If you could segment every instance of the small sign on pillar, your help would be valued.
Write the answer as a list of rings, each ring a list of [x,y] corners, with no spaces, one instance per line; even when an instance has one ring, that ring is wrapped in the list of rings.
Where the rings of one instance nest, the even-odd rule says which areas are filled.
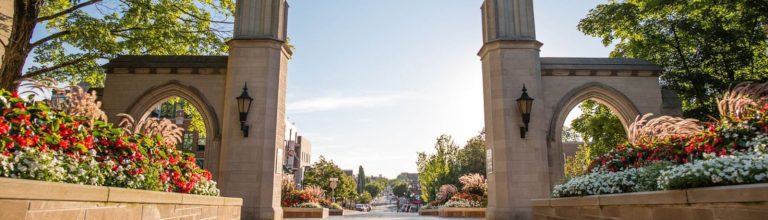
[[[486,151],[486,169],[487,174],[489,174],[493,173],[493,157],[492,150],[489,146]]]

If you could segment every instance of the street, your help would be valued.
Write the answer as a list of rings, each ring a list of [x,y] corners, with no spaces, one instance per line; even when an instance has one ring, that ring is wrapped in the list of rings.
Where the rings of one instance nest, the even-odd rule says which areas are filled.
[[[350,210],[346,210],[344,216],[331,216],[327,219],[396,219],[401,220],[416,219],[420,220],[439,219],[446,219],[448,218],[443,218],[431,216],[419,216],[418,213],[412,213],[396,212],[396,204],[388,204],[385,197],[379,197],[374,200],[372,210],[369,212],[363,212]],[[459,220],[468,218],[449,218],[452,220],[454,219]]]

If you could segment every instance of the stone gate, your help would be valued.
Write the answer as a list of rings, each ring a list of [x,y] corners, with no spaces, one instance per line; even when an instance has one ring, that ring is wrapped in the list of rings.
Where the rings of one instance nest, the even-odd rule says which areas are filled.
[[[531,219],[531,199],[549,197],[551,188],[563,177],[562,144],[560,139],[565,118],[570,110],[583,100],[592,99],[608,106],[617,114],[625,127],[640,113],[678,113],[679,106],[664,103],[675,103],[675,97],[660,89],[658,76],[663,71],[660,67],[642,60],[597,58],[541,58],[538,53],[543,44],[536,40],[532,0],[485,0],[481,8],[483,21],[483,44],[478,54],[481,60],[484,91],[485,120],[490,159],[488,163],[489,205],[486,217],[490,219]],[[237,0],[233,40],[228,43],[230,49],[229,56],[126,56],[118,58],[105,65],[108,74],[103,98],[105,111],[111,116],[125,111],[137,118],[145,118],[149,108],[172,96],[188,99],[202,114],[210,135],[206,152],[206,168],[212,170],[224,196],[244,198],[243,219],[282,219],[279,201],[280,175],[276,172],[278,152],[283,152],[287,62],[292,53],[286,42],[288,3],[284,0]],[[254,100],[247,122],[251,127],[248,138],[242,135],[235,98],[246,83]],[[527,86],[529,95],[535,99],[528,132],[525,138],[520,137],[522,123],[515,99],[521,96],[523,85]]]

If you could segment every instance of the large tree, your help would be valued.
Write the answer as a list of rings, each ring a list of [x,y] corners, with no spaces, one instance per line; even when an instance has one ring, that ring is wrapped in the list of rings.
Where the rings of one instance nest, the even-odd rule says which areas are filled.
[[[482,131],[481,133],[467,141],[466,145],[461,149],[459,151],[457,156],[458,168],[458,175],[474,174],[473,173],[485,175],[486,171],[486,148],[485,131]]]
[[[362,166],[359,166],[359,168],[357,178],[357,192],[358,194],[362,194],[365,190],[366,180],[364,169]]]
[[[604,154],[615,148],[619,144],[624,143],[627,139],[625,129],[620,120],[608,107],[593,100],[586,100],[578,106],[583,113],[571,121],[569,129],[573,134],[568,135],[573,139],[580,138],[583,144],[579,145],[574,155],[567,156],[565,162],[565,173],[566,177],[573,177],[585,174],[587,166],[591,163],[593,157],[599,156]]]
[[[333,191],[335,192],[335,197],[340,198],[354,198],[357,196],[355,179],[349,176],[331,160],[327,160],[324,156],[320,156],[319,160],[312,165],[305,173],[304,179],[302,183],[305,186],[319,186],[329,193]],[[334,191],[330,188],[330,178],[338,178],[338,184]]]
[[[369,184],[365,185],[365,192],[369,193],[370,195],[374,197],[378,197],[383,189],[382,187],[375,183],[367,183]]]
[[[394,183],[393,182],[393,186],[392,190],[394,195],[398,197],[407,197],[410,195],[410,191],[409,189],[410,187],[408,183],[404,181],[396,179]]]
[[[583,114],[571,121],[571,127],[582,139],[583,143],[589,147],[590,157],[602,155],[613,149],[618,145],[626,141],[627,137],[625,129],[620,120],[608,107],[592,100],[587,100],[578,105]]]
[[[641,58],[659,64],[665,69],[661,77],[663,86],[676,91],[683,101],[683,108],[685,116],[706,120],[709,115],[716,116],[716,96],[735,82],[753,80],[768,80],[768,0],[698,0],[694,1],[676,0],[612,0],[607,3],[598,5],[580,23],[578,27],[585,34],[601,38],[604,45],[615,45],[615,50],[611,53],[611,57]]]
[[[434,146],[435,150],[435,154],[428,154],[425,152],[418,152],[417,165],[420,184],[422,188],[422,199],[425,201],[429,201],[434,198],[440,186],[447,184],[458,184],[458,177],[457,155],[459,151],[459,146],[454,142],[452,137],[448,135],[442,135],[437,138]]]
[[[53,78],[60,82],[71,82],[87,81],[98,86],[102,83],[104,75],[99,63],[119,55],[201,55],[222,54],[226,51],[225,40],[229,37],[232,27],[230,20],[234,10],[233,0],[14,0],[14,12],[11,31],[7,42],[1,42],[5,50],[0,69],[0,88],[11,89],[16,87],[15,82],[21,79],[39,77],[43,76]],[[31,65],[25,70],[25,63],[31,55]]]

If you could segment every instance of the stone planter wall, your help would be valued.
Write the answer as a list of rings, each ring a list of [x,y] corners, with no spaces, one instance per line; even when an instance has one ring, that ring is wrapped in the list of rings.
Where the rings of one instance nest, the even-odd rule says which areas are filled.
[[[437,209],[421,209],[423,210],[419,210],[419,215],[426,216],[438,216],[439,214],[439,210]]]
[[[158,192],[118,188],[47,182],[4,178],[0,178],[0,219],[17,220],[34,220],[61,219],[84,220],[143,220],[179,218],[184,219],[218,219],[223,220],[240,219],[240,212],[243,199],[237,198],[213,197],[174,193]]]
[[[485,218],[486,208],[448,208],[442,207],[444,208],[432,209],[427,209],[419,210],[419,215],[424,216],[435,216],[451,218],[451,217],[462,218]]]
[[[332,216],[343,216],[345,211],[342,209],[329,209],[329,215]]]
[[[682,190],[635,193],[582,197],[532,200],[534,219],[646,219],[650,220],[663,219],[686,220],[759,220],[768,218],[768,184],[744,185],[701,188]]]
[[[485,218],[486,208],[440,208],[438,209],[439,217],[447,217],[474,218]]]
[[[283,217],[286,218],[327,218],[329,215],[329,209],[325,208],[293,208],[283,207]]]

